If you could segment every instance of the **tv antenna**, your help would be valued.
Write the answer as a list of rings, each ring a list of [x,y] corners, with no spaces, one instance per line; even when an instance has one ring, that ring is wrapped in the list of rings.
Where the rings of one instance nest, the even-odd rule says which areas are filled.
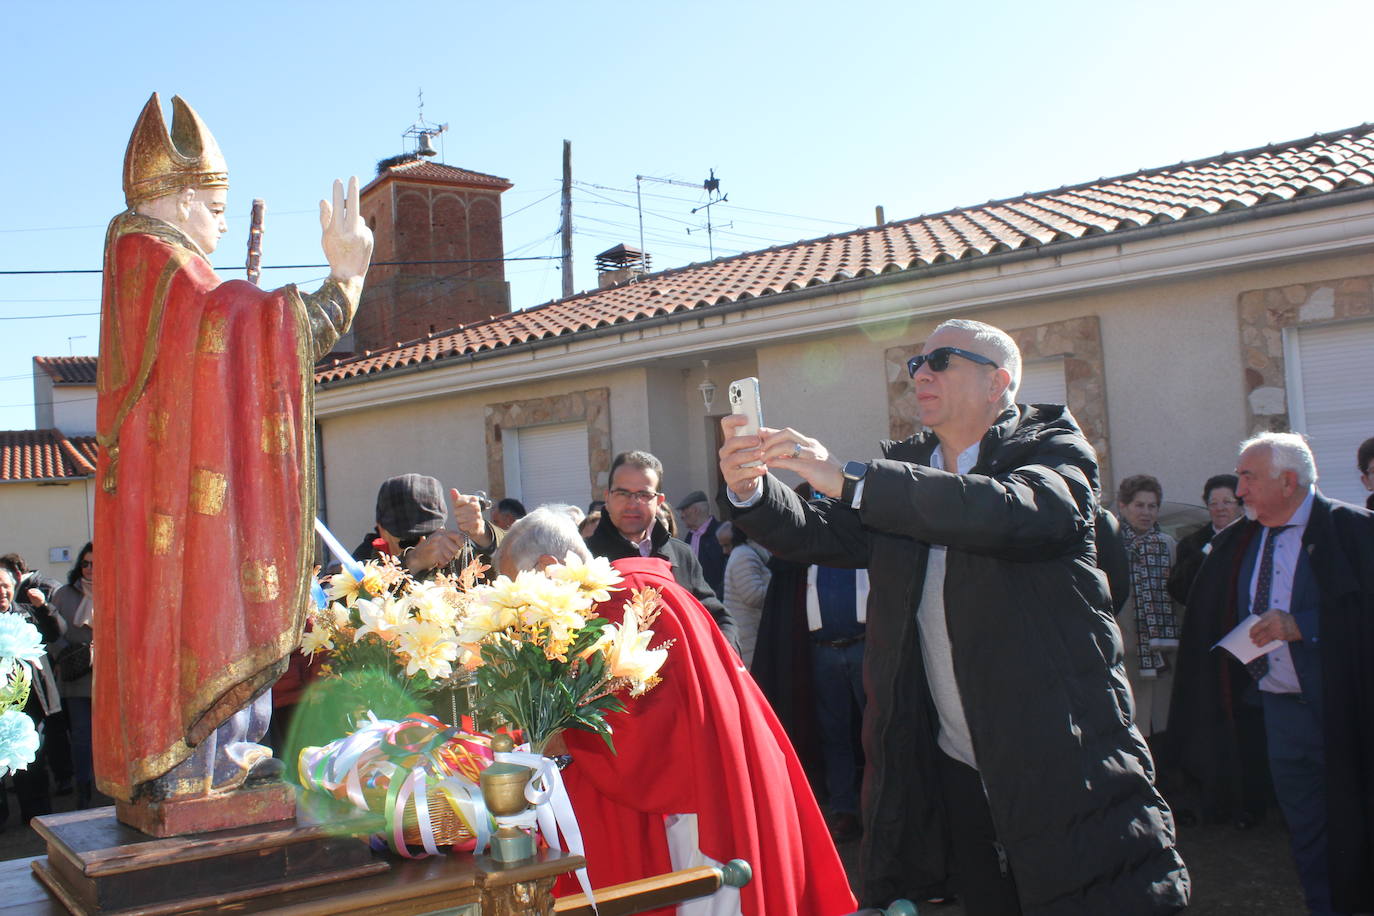
[[[700,184],[665,178],[641,175],[636,175],[636,186],[637,208],[639,213],[640,251],[645,249],[641,184],[645,181],[704,190],[708,196],[707,202],[691,210],[692,215],[705,210],[707,224],[703,227],[687,228],[687,234],[704,231],[707,233],[709,258],[714,261],[713,232],[715,228],[733,228],[732,222],[724,226],[712,226],[710,207],[728,201],[728,195],[720,194],[720,181],[714,174],[714,169],[710,169],[708,178]]]

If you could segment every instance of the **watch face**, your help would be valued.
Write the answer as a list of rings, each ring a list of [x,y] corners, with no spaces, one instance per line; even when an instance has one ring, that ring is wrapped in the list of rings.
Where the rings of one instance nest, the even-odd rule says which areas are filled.
[[[854,480],[862,479],[866,473],[868,467],[866,463],[857,461],[847,461],[843,467],[842,474],[847,478]]]

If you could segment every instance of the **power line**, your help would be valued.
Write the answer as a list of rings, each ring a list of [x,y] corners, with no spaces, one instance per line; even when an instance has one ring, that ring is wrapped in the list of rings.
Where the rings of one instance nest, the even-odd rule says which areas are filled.
[[[519,257],[416,260],[380,261],[371,262],[370,267],[388,266],[405,266],[468,263],[487,263],[555,259],[548,256],[523,256]],[[42,270],[0,270],[0,276],[57,275],[102,274],[104,269],[46,269]],[[330,267],[329,263],[317,264],[262,265],[261,270],[308,269],[317,269]],[[216,272],[223,273],[243,271],[247,268],[243,266],[213,268]]]

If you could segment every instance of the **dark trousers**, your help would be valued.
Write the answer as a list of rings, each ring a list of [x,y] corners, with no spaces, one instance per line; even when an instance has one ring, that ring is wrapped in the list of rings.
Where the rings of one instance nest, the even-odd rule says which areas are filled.
[[[825,771],[825,782],[830,810],[835,813],[858,814],[858,777],[854,735],[856,723],[862,719],[865,699],[862,677],[864,642],[860,640],[847,646],[836,647],[813,643],[811,649],[814,693]]]
[[[997,839],[981,778],[977,771],[941,752],[941,776],[950,834],[952,885],[963,905],[967,916],[1020,916],[1021,910],[1016,887],[1005,852]]]
[[[1327,843],[1327,806],[1323,736],[1316,709],[1299,694],[1277,694],[1262,692],[1270,771],[1276,796],[1289,828],[1291,848],[1308,908],[1314,916],[1332,914]]]
[[[91,800],[93,781],[92,750],[92,702],[90,697],[68,697],[63,699],[69,716],[72,760],[74,775],[78,797],[78,808],[88,807]]]

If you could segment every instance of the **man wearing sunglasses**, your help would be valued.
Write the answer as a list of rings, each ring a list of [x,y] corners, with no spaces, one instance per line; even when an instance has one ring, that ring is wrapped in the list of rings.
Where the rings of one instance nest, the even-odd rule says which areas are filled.
[[[896,897],[925,898],[951,885],[971,916],[982,914],[1170,913],[1186,907],[1191,881],[1174,845],[1173,816],[1152,783],[1153,762],[1135,726],[1107,582],[1095,565],[1094,519],[1099,501],[1095,453],[1065,406],[1015,404],[1021,361],[1016,344],[1001,330],[979,322],[952,319],[939,326],[909,365],[923,431],[901,443],[884,443],[882,459],[841,464],[822,443],[793,429],[761,429],[758,437],[737,435],[738,420],[727,416],[720,464],[741,528],[785,560],[869,570],[865,681],[870,695],[863,725],[868,768],[864,788],[861,898],[867,906],[885,906]],[[772,469],[795,471],[826,498],[805,502],[768,472]]]

